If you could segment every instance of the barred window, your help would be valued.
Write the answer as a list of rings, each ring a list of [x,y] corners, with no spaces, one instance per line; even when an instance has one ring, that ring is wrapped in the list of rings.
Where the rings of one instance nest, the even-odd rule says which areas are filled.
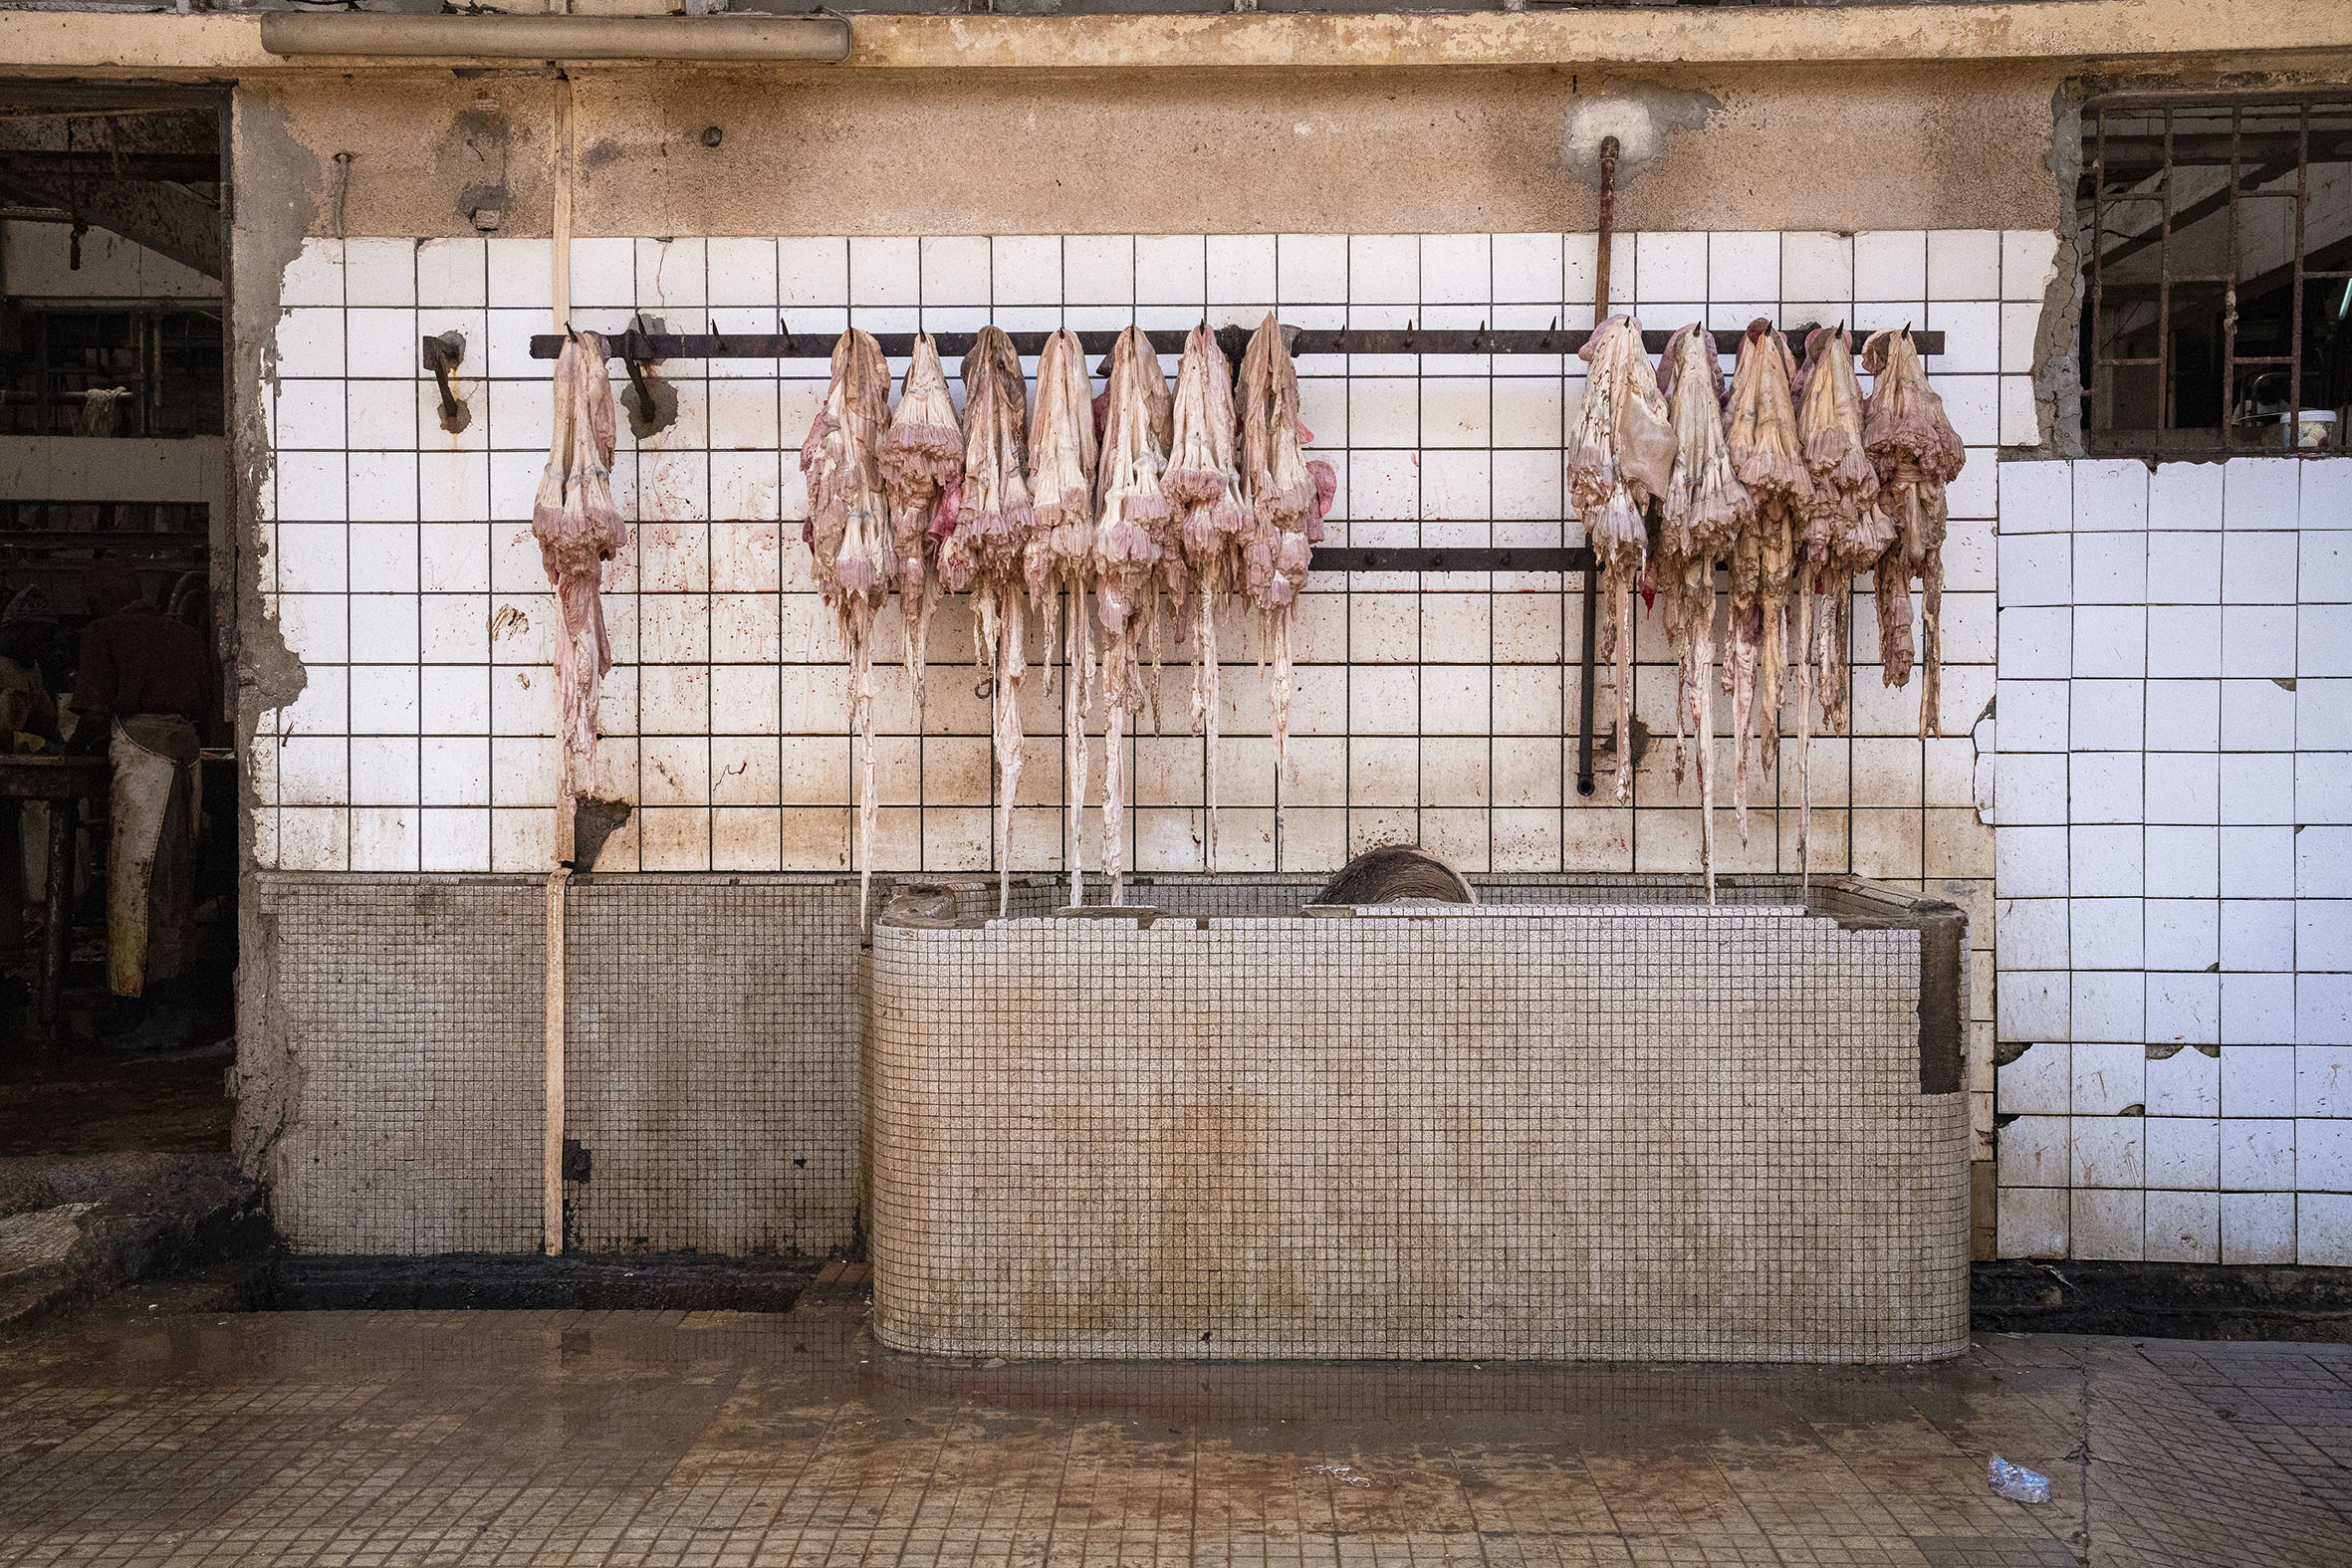
[[[2113,98],[2086,106],[2076,227],[2085,272],[2081,345],[2086,443],[2095,454],[2192,459],[2245,453],[2321,455],[2344,452],[2352,392],[2352,97],[2200,99]]]
[[[0,314],[0,432],[12,435],[102,435],[131,437],[217,435],[223,432],[222,323],[218,307],[196,302],[11,302]]]

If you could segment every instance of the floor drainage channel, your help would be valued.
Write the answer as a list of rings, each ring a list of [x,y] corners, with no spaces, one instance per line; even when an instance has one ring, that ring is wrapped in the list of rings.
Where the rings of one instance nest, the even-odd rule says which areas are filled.
[[[447,1254],[428,1256],[275,1254],[236,1267],[231,1294],[245,1310],[643,1310],[785,1312],[797,1306],[856,1306],[869,1290],[868,1263],[839,1257],[723,1257],[706,1254]],[[2352,1341],[2352,1269],[2063,1262],[2011,1260],[1973,1266],[1972,1327],[1975,1333],[2052,1332],[2231,1340]]]
[[[660,1310],[786,1312],[823,1276],[830,1289],[851,1269],[862,1282],[864,1264],[806,1257],[726,1257],[674,1254],[578,1255],[445,1254],[425,1257],[280,1254],[258,1271],[246,1293],[249,1308],[264,1311],[368,1310]]]

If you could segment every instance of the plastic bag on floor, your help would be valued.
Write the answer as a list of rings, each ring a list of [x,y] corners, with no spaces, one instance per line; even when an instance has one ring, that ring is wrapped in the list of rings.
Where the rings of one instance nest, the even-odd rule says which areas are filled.
[[[2040,1473],[2008,1461],[1995,1455],[1989,1463],[1989,1484],[1994,1491],[2002,1497],[2023,1503],[2047,1503],[2050,1499],[2049,1479]]]

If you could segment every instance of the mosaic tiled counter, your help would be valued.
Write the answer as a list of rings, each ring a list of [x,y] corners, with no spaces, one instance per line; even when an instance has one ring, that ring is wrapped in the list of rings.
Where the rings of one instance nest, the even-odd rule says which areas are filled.
[[[876,1332],[893,1348],[958,1355],[1162,1357],[1605,1358],[1897,1362],[1958,1354],[1968,1339],[1968,1117],[1959,1040],[1965,921],[1959,909],[1846,878],[1812,890],[1752,878],[1714,910],[1598,879],[1549,883],[1540,904],[1306,917],[1164,912],[1153,924],[1045,917],[951,927],[875,926],[866,1069]]]

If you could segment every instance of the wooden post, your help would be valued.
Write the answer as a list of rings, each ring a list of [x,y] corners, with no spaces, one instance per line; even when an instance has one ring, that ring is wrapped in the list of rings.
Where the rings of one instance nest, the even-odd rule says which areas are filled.
[[[576,854],[576,780],[569,736],[559,738],[557,754],[555,860],[546,888],[544,1011],[545,1077],[543,1171],[543,1249],[550,1256],[564,1251],[564,1228],[566,893]],[[573,89],[569,78],[559,81],[551,257],[554,330],[568,332],[576,127]]]
[[[544,1185],[544,1250],[552,1256],[564,1250],[563,1175],[565,1130],[564,1114],[565,1098],[565,905],[569,871],[560,866],[549,877],[546,890],[546,939],[548,954],[545,991],[545,1102]]]

